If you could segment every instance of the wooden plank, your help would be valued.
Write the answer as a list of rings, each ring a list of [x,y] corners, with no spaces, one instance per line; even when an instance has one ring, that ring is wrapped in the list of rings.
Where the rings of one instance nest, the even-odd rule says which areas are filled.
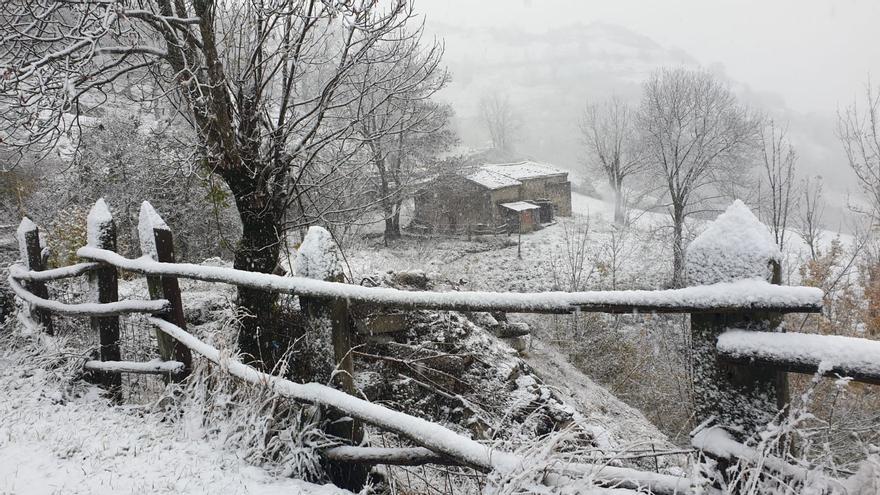
[[[26,218],[22,220],[18,233],[20,244],[22,260],[31,272],[40,272],[46,269],[42,254],[42,249],[39,238],[39,228]],[[41,324],[48,335],[54,335],[54,329],[50,311],[31,304],[32,312],[37,322]],[[48,300],[48,289],[42,281],[35,280],[26,283],[26,287],[29,292],[42,299]]]
[[[765,368],[780,371],[810,374],[816,374],[821,369],[824,376],[833,377],[840,376],[849,377],[856,381],[873,384],[880,384],[880,341],[844,336],[795,333],[763,332],[752,332],[746,333],[738,329],[730,329],[722,334],[717,341],[717,350],[720,359],[727,363],[758,368]]]
[[[409,466],[418,466],[428,464],[440,465],[461,466],[460,462],[436,453],[423,447],[398,448],[363,447],[355,446],[342,446],[324,450],[323,455],[332,461],[358,464],[375,464]]]
[[[143,255],[157,262],[175,263],[173,234],[170,228],[147,200],[141,204],[139,215],[138,230],[140,247]],[[147,275],[148,293],[153,300],[166,299],[169,303],[169,311],[155,315],[186,330],[186,324],[181,292],[177,277],[166,275]],[[160,331],[156,330],[159,355],[166,361],[173,360],[183,363],[183,369],[169,378],[173,381],[179,382],[188,376],[192,368],[192,358],[191,351]]]
[[[302,277],[284,277],[232,269],[179,263],[175,264],[157,264],[128,259],[113,253],[90,248],[82,248],[77,252],[82,257],[110,263],[128,271],[152,275],[167,275],[294,294],[314,300],[329,300],[342,297],[355,307],[365,304],[375,308],[390,308],[406,310],[497,311],[511,313],[568,314],[577,312],[634,313],[734,313],[740,311],[771,311],[779,313],[821,313],[821,291],[810,287],[757,287],[768,297],[782,295],[789,300],[793,289],[800,291],[817,291],[818,295],[802,302],[756,302],[753,286],[724,287],[726,302],[708,302],[703,305],[687,304],[676,302],[686,298],[680,291],[695,290],[700,293],[704,288],[696,286],[685,289],[654,291],[629,291],[633,298],[649,296],[656,299],[669,299],[669,302],[646,304],[590,302],[591,298],[599,301],[620,291],[575,292],[571,293],[502,293],[457,291],[447,292],[418,292],[303,279]]]
[[[164,299],[168,300],[172,310],[159,316],[175,324],[181,328],[186,329],[186,324],[182,301],[182,296],[177,277],[163,276],[160,279],[161,294]],[[192,356],[190,350],[173,340],[168,341],[167,335],[163,335],[164,339],[160,340],[160,354],[165,360],[173,359],[183,363],[184,367],[181,373],[174,375],[173,380],[178,381],[185,379],[192,370]],[[174,263],[175,259],[173,244],[173,236],[170,230],[154,229],[154,236],[156,245],[157,261],[163,262]]]
[[[93,207],[89,214],[88,237],[96,247],[110,251],[115,251],[117,246],[116,226],[103,199],[99,199]],[[119,316],[94,316],[89,319],[92,331],[98,334],[99,344],[99,355],[101,361],[121,361],[121,352],[119,343],[120,335]],[[117,268],[111,265],[105,264],[90,272],[91,296],[99,303],[113,303],[118,301],[118,273]],[[98,372],[98,380],[116,401],[121,399],[121,376],[117,373],[110,373]]]
[[[17,265],[10,266],[10,271],[14,276],[18,280],[29,282],[33,281],[44,282],[75,277],[86,273],[99,267],[99,263],[91,262],[86,262],[43,271],[25,270]]]
[[[818,365],[804,363],[799,361],[776,358],[745,357],[739,356],[734,357],[719,352],[719,358],[725,363],[738,366],[768,369],[776,371],[815,375],[819,369]],[[852,378],[853,381],[876,385],[880,385],[880,373],[864,372],[839,366],[835,366],[827,370],[823,370],[823,376],[833,378],[840,376]]]
[[[185,368],[185,364],[178,361],[168,361],[156,360],[148,362],[114,361],[103,361],[91,360],[86,362],[83,366],[85,370],[98,371],[109,373],[151,374],[176,374],[182,372]]]
[[[11,274],[8,279],[9,286],[15,294],[30,304],[54,313],[58,313],[75,316],[115,316],[124,314],[137,313],[155,314],[167,311],[170,306],[167,300],[142,301],[138,300],[120,301],[105,303],[76,303],[68,304],[38,297],[32,294],[17,281]]]

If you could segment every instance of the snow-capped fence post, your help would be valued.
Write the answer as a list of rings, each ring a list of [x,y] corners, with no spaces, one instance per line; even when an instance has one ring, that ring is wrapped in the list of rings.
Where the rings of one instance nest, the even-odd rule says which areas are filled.
[[[142,255],[159,262],[175,263],[175,258],[172,231],[147,200],[141,204],[138,226],[139,241]],[[170,311],[155,315],[185,330],[186,326],[179,283],[177,277],[148,275],[147,282],[150,299],[165,299],[171,303]],[[182,381],[191,372],[192,358],[190,349],[180,344],[175,340],[157,329],[158,352],[164,361],[174,360],[184,364],[183,371],[169,377],[174,381]]]
[[[756,331],[779,331],[782,320],[781,313],[743,309],[735,311],[712,313],[692,313],[691,326],[695,417],[697,424],[713,418],[718,425],[730,428],[732,433],[754,433],[772,421],[776,415],[788,402],[788,385],[786,373],[755,364],[737,365],[720,360],[717,349],[718,338],[726,329],[735,328]],[[779,284],[781,254],[768,230],[741,201],[737,200],[687,247],[686,268],[689,285],[701,285],[752,279]]]
[[[87,242],[90,246],[115,252],[117,246],[116,227],[110,211],[102,198],[97,200],[87,216]],[[90,317],[90,324],[93,332],[97,333],[99,338],[99,353],[101,361],[121,361],[119,315]],[[89,273],[90,297],[93,302],[109,303],[118,301],[118,269],[108,263],[103,265]],[[113,397],[117,400],[121,398],[121,374],[101,372],[97,374],[99,383],[105,386]]]
[[[300,296],[300,305],[312,323],[312,328],[321,330],[329,319],[331,330],[330,340],[332,344],[335,369],[332,381],[335,387],[351,395],[356,395],[352,351],[355,328],[347,300],[339,298],[326,302]],[[345,282],[341,264],[342,258],[337,246],[330,233],[322,227],[312,226],[308,231],[298,251],[296,259],[296,275],[331,282]],[[370,466],[345,463],[330,462],[329,469],[330,475],[335,485],[355,491],[360,491],[366,482]],[[344,417],[336,412],[331,412],[331,425],[328,432],[337,437],[348,440],[354,445],[360,445],[363,440],[363,426],[359,420]]]
[[[28,218],[24,217],[21,222],[16,233],[22,262],[29,271],[42,271],[46,268],[42,249],[39,238],[39,227]],[[54,331],[51,315],[49,311],[31,306],[31,313],[43,327],[47,334],[53,335]],[[26,282],[27,289],[36,296],[46,299],[48,298],[48,290],[44,282],[37,281]]]

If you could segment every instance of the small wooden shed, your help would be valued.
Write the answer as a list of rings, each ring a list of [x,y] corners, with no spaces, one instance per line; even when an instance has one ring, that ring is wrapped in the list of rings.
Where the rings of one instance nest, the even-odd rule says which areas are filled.
[[[541,207],[530,202],[524,201],[518,201],[516,202],[502,203],[498,205],[507,219],[508,223],[511,227],[510,231],[529,232],[539,229],[541,224],[540,213]]]

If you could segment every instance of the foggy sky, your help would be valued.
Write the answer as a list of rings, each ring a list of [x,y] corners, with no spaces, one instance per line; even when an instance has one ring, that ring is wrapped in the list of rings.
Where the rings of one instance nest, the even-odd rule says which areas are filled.
[[[416,10],[425,14],[428,30],[448,38],[439,28],[448,25],[471,29],[514,28],[534,32],[546,31],[572,24],[600,22],[620,25],[648,37],[667,48],[679,48],[696,58],[704,67],[719,63],[731,78],[748,85],[755,91],[778,93],[789,107],[800,112],[833,113],[839,104],[849,104],[872,73],[880,80],[880,3],[876,0],[504,0],[416,0]]]
[[[847,203],[858,199],[860,191],[835,132],[837,111],[860,97],[872,72],[875,85],[880,84],[880,0],[416,0],[415,10],[424,17],[427,34],[446,40],[445,61],[452,73],[452,83],[437,96],[453,105],[463,145],[472,149],[488,146],[488,136],[478,114],[478,100],[491,92],[509,96],[523,120],[516,150],[527,157],[550,162],[573,171],[575,180],[587,176],[577,126],[584,104],[616,95],[637,103],[644,78],[657,67],[680,65],[706,68],[728,82],[744,101],[780,121],[790,123],[789,137],[797,149],[799,176],[822,175],[831,216],[841,219]]]

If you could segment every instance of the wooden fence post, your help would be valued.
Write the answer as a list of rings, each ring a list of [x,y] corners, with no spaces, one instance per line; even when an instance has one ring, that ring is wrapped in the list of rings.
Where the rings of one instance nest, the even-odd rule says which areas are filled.
[[[329,318],[336,373],[333,380],[334,386],[351,395],[356,395],[353,376],[354,372],[352,351],[355,329],[348,302],[343,299],[335,299],[329,302],[320,302],[300,297],[300,304],[311,320]],[[309,228],[297,255],[296,262],[296,272],[298,276],[336,282],[344,282],[344,275],[341,266],[341,256],[331,234],[322,227],[313,226]],[[331,462],[327,469],[335,485],[354,491],[360,491],[366,482],[370,466]],[[330,414],[332,423],[328,432],[337,437],[345,439],[354,445],[360,445],[363,440],[363,424],[358,420],[351,420],[340,421],[342,415],[335,411]],[[320,324],[314,326],[320,328]]]
[[[24,217],[19,225],[16,235],[19,245],[21,260],[29,271],[42,271],[46,268],[42,253],[42,249],[39,238],[39,228],[29,218]],[[30,312],[43,327],[47,334],[54,335],[54,330],[51,315],[47,310],[31,307]],[[26,288],[35,295],[44,299],[48,299],[48,290],[45,283],[37,281],[26,282]]]
[[[87,233],[88,245],[94,247],[111,251],[116,251],[117,243],[115,223],[105,201],[101,197],[91,209],[87,218]],[[99,352],[101,361],[121,361],[121,355],[119,342],[120,334],[119,316],[90,317],[90,323],[92,330],[99,335]],[[92,302],[107,303],[118,301],[118,271],[113,265],[104,264],[90,273],[89,278]],[[98,374],[99,382],[107,388],[113,398],[117,400],[121,399],[121,374],[102,372]]]
[[[691,325],[695,419],[698,424],[714,417],[716,424],[725,427],[741,440],[769,424],[789,402],[787,375],[774,369],[750,364],[736,365],[722,362],[719,358],[716,345],[719,335],[730,328],[766,331],[779,331],[782,320],[780,313],[740,310],[728,312],[691,314]],[[692,286],[751,279],[759,279],[779,284],[781,254],[768,230],[741,201],[737,200],[688,246],[686,265],[688,279]]]
[[[162,262],[175,263],[175,258],[172,231],[147,200],[141,204],[138,226],[139,240],[142,255],[147,256],[155,261]],[[150,298],[154,300],[159,299],[167,299],[171,304],[170,311],[155,316],[174,324],[185,330],[186,324],[182,303],[182,298],[177,277],[167,276],[146,276]],[[184,364],[184,370],[180,373],[174,375],[170,378],[177,383],[188,376],[192,368],[192,355],[190,349],[180,344],[174,339],[157,329],[158,352],[163,360],[175,360]]]

